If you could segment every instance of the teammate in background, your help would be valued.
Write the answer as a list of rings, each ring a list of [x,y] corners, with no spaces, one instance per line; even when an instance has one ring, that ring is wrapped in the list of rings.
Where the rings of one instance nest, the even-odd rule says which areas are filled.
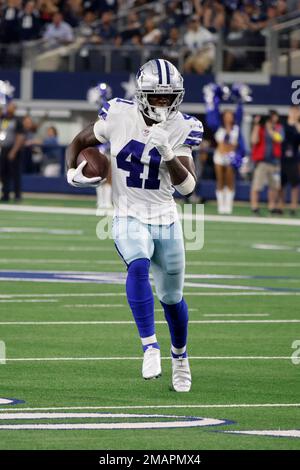
[[[160,348],[155,333],[153,292],[149,280],[149,271],[151,267],[157,295],[162,305],[171,335],[172,381],[174,390],[178,392],[189,392],[191,385],[191,375],[187,353],[188,308],[183,296],[185,257],[182,230],[173,196],[173,187],[184,196],[192,193],[196,183],[191,147],[200,145],[203,132],[202,124],[194,117],[178,112],[184,95],[183,79],[179,72],[170,62],[160,59],[148,61],[138,72],[135,102],[116,98],[111,100],[102,109],[98,121],[78,134],[67,149],[68,173],[68,183],[83,187],[91,183],[90,179],[83,176],[81,167],[76,168],[76,156],[86,147],[110,141],[112,177],[112,192],[115,215],[113,221],[113,235],[116,247],[127,267],[126,293],[140,336],[144,353],[142,374],[145,379],[158,378],[161,374]],[[100,184],[101,178],[94,182],[93,177],[92,184]]]
[[[250,92],[244,87],[235,85],[232,90],[232,95],[239,100],[235,113],[227,109],[221,114],[219,107],[222,99],[228,100],[229,96],[229,89],[215,84],[208,84],[204,90],[204,95],[206,103],[206,123],[213,133],[217,144],[213,157],[216,177],[216,194],[218,214],[231,214],[233,209],[233,203],[235,191],[235,169],[240,166],[245,153],[245,145],[241,130],[243,115],[243,94]]]
[[[275,110],[271,110],[265,124],[260,116],[255,116],[253,129],[251,134],[252,154],[252,158],[256,165],[254,172],[251,190],[251,209],[254,214],[259,214],[259,192],[263,190],[264,186],[268,184],[268,208],[271,214],[282,213],[282,210],[276,207],[279,191],[281,186],[280,177],[280,161],[282,154],[282,143],[284,139],[284,131],[283,127],[279,122],[279,115]]]
[[[285,136],[282,146],[281,173],[281,186],[279,202],[279,206],[282,212],[284,208],[285,194],[287,185],[291,184],[291,192],[290,215],[296,215],[296,211],[298,207],[299,188],[300,180],[299,156],[300,134],[300,108],[297,106],[290,106],[287,122],[284,128]]]

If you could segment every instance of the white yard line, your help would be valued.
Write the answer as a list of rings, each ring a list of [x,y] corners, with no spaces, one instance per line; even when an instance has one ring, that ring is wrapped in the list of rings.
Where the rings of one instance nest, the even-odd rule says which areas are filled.
[[[1,321],[0,325],[23,325],[27,326],[40,325],[40,326],[47,325],[121,325],[134,324],[133,320],[125,321],[121,320],[107,321],[98,321],[93,321]],[[188,324],[273,324],[279,323],[283,324],[294,323],[300,323],[300,319],[290,319],[288,320],[284,319],[282,320],[190,320]],[[166,321],[156,321],[155,324],[166,324]]]
[[[210,261],[192,261],[186,260],[187,267],[191,266],[195,266],[230,267],[250,267],[271,268],[276,267],[280,268],[284,267],[291,268],[300,268],[300,262],[244,262]],[[116,265],[122,265],[121,260],[75,260],[63,259],[65,260],[60,259],[56,259],[52,262],[63,263],[68,263],[89,264],[93,263],[97,264]],[[20,262],[33,262],[35,259],[24,258],[20,259],[6,258],[1,258],[1,262],[13,263],[13,261]],[[46,263],[52,259],[40,259],[39,262],[44,262]],[[92,251],[97,252],[96,246]],[[114,249],[107,251],[115,251]],[[102,250],[106,252],[106,249]],[[79,247],[79,252],[81,249]],[[98,251],[102,251],[101,249]]]
[[[24,205],[26,204],[20,206],[15,204],[2,204],[0,207],[0,211],[22,212],[41,213],[48,214],[52,214],[79,215],[83,215],[96,216],[96,208],[94,209],[83,208],[67,207],[44,206]]]
[[[268,292],[264,291],[248,291],[246,292],[184,292],[184,296],[197,296],[195,297],[202,296],[287,296],[285,295],[292,296],[299,296],[300,292],[294,292],[290,291],[282,292],[272,291]]]
[[[300,266],[300,262],[239,262],[231,261],[233,262],[225,261],[199,261],[187,260],[186,262],[187,266],[206,266],[237,267],[267,267],[265,268],[272,267],[270,268],[277,267],[288,267],[288,268],[292,267],[299,268]]]
[[[0,210],[4,211],[19,212],[45,213],[50,214],[62,214],[73,215],[96,216],[96,209],[81,208],[73,207],[64,207],[42,206],[21,205],[11,204],[4,204],[0,206]],[[249,216],[231,216],[209,215],[205,215],[205,221],[212,222],[223,222],[257,224],[277,225],[300,226],[300,220],[298,219],[257,217]],[[184,214],[183,217],[186,220],[203,220],[202,214]],[[108,215],[113,215],[113,210],[105,211]]]
[[[236,313],[234,314],[203,314],[204,317],[263,317],[271,315],[268,313],[263,314],[259,313],[246,314],[244,313]]]
[[[89,265],[93,264],[114,265],[122,265],[122,262],[119,260],[104,260],[106,259],[98,260],[91,260],[85,259],[87,260],[81,259],[80,260],[74,259],[70,259],[58,258],[60,259],[46,258],[42,259],[38,258],[0,258],[0,263],[11,263],[9,264],[18,263],[43,264],[47,264],[51,263],[68,265],[69,264],[80,264]],[[80,252],[80,247],[79,250]]]
[[[141,361],[143,357],[126,357],[121,357],[59,357],[27,358],[6,358],[6,362],[66,362],[93,361]],[[246,360],[250,361],[259,360],[287,360],[291,361],[291,356],[189,356],[190,360],[210,360],[214,361],[233,360],[237,360],[241,361]],[[162,357],[161,360],[170,360],[170,357]]]
[[[100,244],[96,247],[66,246],[67,247],[43,246],[30,246],[26,247],[25,245],[21,246],[4,246],[1,242],[0,251],[23,251],[29,250],[32,251],[48,251],[77,252],[75,253],[82,252],[90,252],[94,253],[99,251],[110,252],[116,252],[116,249],[112,247],[105,247]]]
[[[56,299],[4,299],[0,299],[0,303],[47,303],[58,302],[58,300]]]
[[[124,308],[129,307],[125,304],[66,304],[68,305],[63,305],[63,307],[68,308],[96,308],[113,307]]]
[[[0,299],[20,298],[24,298],[28,297],[32,298],[49,297],[53,298],[58,297],[62,298],[79,297],[113,297],[120,296],[125,297],[127,293],[123,292],[108,292],[106,293],[63,293],[41,294],[0,294]],[[246,291],[248,292],[184,292],[184,296],[197,296],[195,297],[202,296],[299,296],[300,292],[262,292],[260,291],[256,292],[252,292]]]
[[[84,232],[81,230],[72,230],[60,229],[56,229],[33,227],[0,227],[0,233],[38,233],[56,235],[83,235]]]
[[[300,407],[300,403],[265,403],[259,404],[253,403],[247,404],[243,403],[239,404],[230,404],[227,403],[223,404],[180,404],[150,405],[106,406],[69,406],[47,407],[14,407],[14,409],[4,408],[0,408],[0,411],[9,412],[13,413],[23,411],[27,412],[30,411],[42,411],[75,410],[108,410],[153,409],[208,409],[215,408],[217,409],[222,408],[226,409],[227,408],[296,408]]]
[[[111,307],[128,308],[128,305],[126,304],[66,304],[68,305],[64,305],[64,307],[69,308],[90,308],[107,307]],[[164,312],[163,308],[155,308],[154,311],[160,312]],[[189,311],[198,311],[198,309],[194,308],[189,308]],[[1,299],[0,301],[1,303]]]
[[[122,296],[126,296],[126,292],[113,292],[101,293],[98,292],[94,293],[53,293],[37,294],[31,293],[33,294],[0,294],[0,298],[29,298],[27,297],[34,298],[45,298],[49,297],[52,298],[85,297],[105,297]]]
[[[0,417],[0,421],[5,420],[27,420],[38,419],[36,420],[45,419],[53,420],[60,419],[92,418],[142,418],[140,417],[149,418],[183,418],[183,416],[173,415],[172,414],[168,415],[155,414],[147,415],[148,414],[143,415],[134,413],[116,413],[112,415],[111,413],[104,413],[94,412],[88,413],[86,412],[82,413],[74,412],[60,413],[62,412],[46,413],[47,412],[41,413],[40,412],[34,413],[30,412],[26,413],[22,413],[18,411],[13,412],[1,413]]]

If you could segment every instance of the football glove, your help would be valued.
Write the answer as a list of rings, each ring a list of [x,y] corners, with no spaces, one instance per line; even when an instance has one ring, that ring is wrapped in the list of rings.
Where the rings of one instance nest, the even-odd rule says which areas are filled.
[[[171,147],[168,139],[168,135],[167,131],[163,128],[163,123],[159,123],[152,126],[151,133],[150,131],[149,139],[154,146],[158,151],[164,161],[168,161],[172,160],[175,156]]]
[[[76,168],[72,168],[68,170],[67,175],[67,180],[69,184],[75,187],[83,188],[88,187],[93,187],[95,188],[105,181],[106,180],[100,177],[95,177],[89,178],[83,175],[82,171],[85,166],[87,163],[86,159],[80,163],[80,165]]]

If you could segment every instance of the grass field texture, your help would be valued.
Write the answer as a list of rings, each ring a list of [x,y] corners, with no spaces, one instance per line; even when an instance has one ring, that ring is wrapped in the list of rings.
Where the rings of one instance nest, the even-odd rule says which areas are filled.
[[[93,208],[93,200],[26,198],[23,204],[45,206],[45,212],[24,212],[21,204],[18,210],[0,210],[0,340],[6,345],[6,363],[0,365],[0,449],[300,449],[300,437],[277,437],[232,433],[228,431],[290,431],[296,436],[300,426],[300,366],[291,356],[296,350],[295,341],[300,341],[300,252],[299,225],[269,224],[270,218],[263,219],[264,223],[233,221],[225,216],[216,221],[205,221],[205,241],[203,250],[187,252],[185,297],[190,308],[189,353],[193,379],[192,391],[186,395],[170,391],[171,373],[169,334],[160,305],[156,297],[157,334],[163,357],[163,376],[156,381],[144,381],[141,377],[142,349],[126,300],[124,285],[126,270],[114,247],[113,240],[98,241],[95,228],[100,218],[92,215],[46,212],[47,207],[70,207]],[[197,417],[221,420],[219,425],[190,427]],[[99,423],[120,429],[84,429]],[[250,216],[247,208],[239,207],[235,213],[241,216]],[[215,215],[215,207],[209,204],[204,211],[208,214]],[[18,404],[5,404],[4,400],[14,398],[23,402]],[[143,429],[144,422],[155,423],[156,429]],[[129,426],[140,423],[141,429],[121,429]],[[177,421],[187,427],[175,427]],[[58,429],[67,424],[72,429]]]

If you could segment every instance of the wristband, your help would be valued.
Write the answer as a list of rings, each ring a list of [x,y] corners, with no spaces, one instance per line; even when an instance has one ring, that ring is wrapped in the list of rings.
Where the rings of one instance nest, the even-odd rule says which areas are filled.
[[[196,182],[194,178],[190,172],[188,172],[188,174],[185,180],[179,184],[178,185],[174,185],[175,188],[180,194],[185,196],[192,193],[194,191],[196,184]]]

